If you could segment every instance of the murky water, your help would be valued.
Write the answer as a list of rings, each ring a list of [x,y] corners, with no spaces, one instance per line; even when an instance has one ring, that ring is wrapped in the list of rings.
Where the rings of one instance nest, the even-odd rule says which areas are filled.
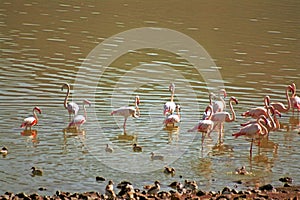
[[[281,117],[282,129],[271,133],[269,142],[264,144],[260,150],[254,145],[253,159],[249,160],[250,142],[242,138],[235,139],[230,135],[239,129],[239,124],[248,120],[241,117],[241,113],[252,107],[263,105],[263,97],[268,94],[275,101],[285,102],[285,87],[293,82],[300,88],[299,55],[300,46],[299,39],[299,1],[256,1],[236,3],[219,1],[170,2],[136,1],[106,1],[88,2],[70,1],[63,3],[52,1],[45,4],[41,2],[19,2],[1,1],[0,13],[1,31],[0,96],[1,116],[0,145],[9,147],[9,155],[0,158],[1,193],[6,191],[21,192],[35,192],[42,186],[48,190],[39,193],[50,194],[57,190],[76,191],[103,191],[107,182],[99,183],[94,180],[97,175],[118,182],[125,179],[134,182],[137,187],[160,180],[164,189],[173,181],[196,180],[202,190],[219,190],[225,185],[233,186],[235,180],[244,180],[238,189],[267,183],[280,185],[279,178],[283,176],[293,176],[296,185],[300,182],[299,167],[299,119],[290,112]],[[240,103],[234,106],[238,121],[225,124],[224,149],[217,146],[217,132],[213,133],[211,138],[205,138],[202,146],[200,135],[186,131],[194,126],[208,102],[208,92],[223,84],[229,96],[236,96]],[[91,107],[87,107],[88,118],[83,127],[85,135],[77,135],[64,131],[68,123],[68,114],[62,105],[66,94],[60,89],[64,82],[71,83],[73,100],[80,104],[85,97],[93,102]],[[171,98],[167,88],[171,81],[176,83],[175,99],[182,107],[182,121],[178,129],[163,129],[162,105]],[[110,112],[119,106],[132,105],[136,94],[141,98],[141,118],[128,120],[127,127],[128,137],[122,136],[123,117],[110,117]],[[38,125],[34,127],[34,135],[24,133],[19,127],[23,119],[31,113],[34,106],[39,106],[42,111]],[[165,35],[150,34],[144,39],[139,32],[130,36],[130,41],[123,32],[142,27],[156,27],[159,34],[166,28],[178,37],[178,41]],[[254,174],[245,177],[231,174],[233,170],[244,165]],[[135,141],[144,148],[143,153],[133,153],[131,136],[136,136]],[[166,164],[177,169],[174,177],[167,176],[161,172]],[[44,175],[32,177],[30,169],[34,165],[44,170]],[[150,161],[151,151],[165,156],[164,161]],[[192,47],[183,42],[197,41],[202,47],[193,52]],[[106,143],[115,148],[112,154],[105,152]],[[199,62],[204,65],[196,65],[193,61]],[[127,47],[119,51],[129,41]],[[135,49],[136,45],[145,48]],[[94,49],[99,44],[101,49]]]

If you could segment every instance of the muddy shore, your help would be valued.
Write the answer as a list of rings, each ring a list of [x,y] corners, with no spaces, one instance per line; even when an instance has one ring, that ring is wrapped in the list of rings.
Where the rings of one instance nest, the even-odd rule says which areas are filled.
[[[140,190],[136,189],[131,190],[126,186],[117,187],[114,194],[108,193],[107,191],[103,194],[96,192],[72,193],[61,191],[56,191],[56,193],[51,196],[42,196],[37,193],[29,194],[21,193],[15,194],[10,192],[0,195],[0,200],[20,199],[33,200],[49,200],[68,199],[72,200],[79,199],[139,199],[168,199],[172,200],[181,199],[222,199],[233,199],[237,200],[244,199],[258,199],[256,200],[265,199],[287,199],[296,200],[300,199],[300,186],[292,186],[287,184],[282,187],[274,187],[270,184],[268,184],[255,189],[251,189],[240,191],[226,187],[221,191],[203,191],[199,189],[193,190],[188,189],[186,190],[179,191],[175,189],[171,189],[168,191],[158,191],[154,194],[149,194],[149,190],[145,189]]]

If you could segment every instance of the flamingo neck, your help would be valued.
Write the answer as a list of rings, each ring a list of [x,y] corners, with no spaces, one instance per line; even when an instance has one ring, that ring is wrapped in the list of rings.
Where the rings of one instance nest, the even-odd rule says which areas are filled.
[[[69,84],[64,84],[62,90],[64,87],[65,86],[67,86],[67,92],[65,97],[64,104],[65,109],[67,109],[68,97],[69,99],[70,92],[70,88]]]
[[[171,92],[171,97],[170,101],[173,102],[174,100],[174,89],[172,89]]]
[[[84,118],[87,119],[87,114],[85,104],[83,106],[84,114]]]
[[[38,123],[38,118],[36,113],[36,109],[33,109],[33,115],[36,120],[36,123]]]
[[[267,110],[266,114],[267,112],[267,116],[271,121],[271,125],[270,130],[272,130],[273,128],[273,130],[277,128],[277,126],[274,120],[274,119],[270,114],[268,110]],[[275,112],[274,115],[276,115]],[[270,108],[272,107],[267,107]]]
[[[284,108],[284,111],[287,112],[289,111],[291,106],[291,102],[290,97],[288,93],[290,89],[289,90],[289,86],[286,90],[287,105],[288,106]]]
[[[267,135],[269,132],[267,128],[262,124],[260,120],[262,119],[266,121],[266,120],[262,118],[258,118],[257,123],[258,123],[262,130],[263,131],[259,134],[263,135]]]
[[[236,120],[236,115],[234,110],[233,107],[232,103],[233,101],[231,98],[229,101],[229,106],[232,113],[232,118],[228,121],[231,122]]]

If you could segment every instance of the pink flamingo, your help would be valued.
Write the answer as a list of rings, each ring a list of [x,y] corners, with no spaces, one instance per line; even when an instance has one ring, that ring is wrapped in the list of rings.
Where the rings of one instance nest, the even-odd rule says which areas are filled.
[[[294,83],[292,83],[291,86],[293,89],[293,94],[291,98],[292,105],[293,109],[293,114],[295,109],[298,110],[298,114],[299,114],[300,108],[300,97],[298,96],[296,96],[296,84]]]
[[[83,104],[84,115],[76,115],[70,123],[69,122],[68,128],[74,127],[74,125],[77,131],[80,130],[81,125],[82,125],[86,122],[87,118],[87,114],[86,110],[85,105],[89,105],[90,107],[91,103],[91,102],[87,100],[85,100],[84,99]]]
[[[206,119],[202,120],[199,121],[193,128],[188,130],[188,132],[191,132],[196,131],[204,133],[208,133],[212,131],[214,122],[211,120],[212,116],[212,111],[213,109],[211,105],[208,105],[205,111],[205,113],[209,113],[209,115]],[[208,112],[209,111],[211,112]]]
[[[77,104],[74,102],[68,102],[68,98],[70,94],[70,85],[68,83],[64,83],[66,84],[63,84],[62,89],[61,87],[62,92],[65,87],[67,88],[66,98],[65,96],[64,105],[65,109],[67,109],[69,114],[69,121],[71,121],[71,115],[73,114],[74,116],[78,114],[79,108],[78,104]]]
[[[293,95],[294,91],[294,88],[290,85],[286,88],[286,93],[285,91],[287,102],[287,108],[283,103],[279,102],[272,102],[270,105],[274,107],[275,110],[277,110],[282,113],[285,113],[289,111],[291,106],[291,102],[290,97],[288,93],[290,91],[291,91]]]
[[[213,113],[213,109],[211,110],[209,111],[211,112],[205,111],[202,116],[202,120],[203,120],[207,119],[210,115],[210,113]],[[212,99],[215,95],[213,93],[209,93],[209,105],[212,106],[213,105],[212,100]]]
[[[26,131],[29,126],[30,130],[32,129],[30,128],[38,123],[38,118],[36,112],[36,111],[40,112],[38,113],[41,114],[41,111],[39,107],[34,107],[33,110],[33,116],[32,116],[25,118],[23,122],[20,127],[23,128],[24,126]]]
[[[180,121],[180,105],[176,105],[176,114],[174,114],[174,113],[166,117],[166,118],[163,123],[166,125],[164,126],[167,126],[172,125],[174,128],[175,123],[179,123]]]
[[[165,103],[164,105],[164,109],[163,113],[165,117],[167,114],[171,114],[175,111],[176,107],[176,105],[174,101],[175,85],[176,84],[172,83],[169,86],[169,90],[171,93],[171,97],[170,101]]]
[[[234,110],[233,107],[232,103],[238,104],[238,100],[234,97],[232,96],[229,100],[229,105],[232,115],[232,117],[229,112],[218,112],[213,114],[211,118],[211,119],[214,123],[214,126],[213,128],[214,130],[217,125],[219,126],[219,141],[220,141],[223,130],[224,122],[232,122],[236,120],[236,115]]]
[[[140,114],[138,106],[140,102],[140,100],[139,96],[136,96],[135,99],[135,107],[129,106],[121,107],[111,112],[111,115],[122,116],[124,117],[124,121],[123,128],[125,134],[126,132],[126,124],[128,117],[133,116],[131,117],[137,118],[141,115]]]
[[[255,119],[258,119],[261,115],[265,115],[263,116],[267,117],[267,111],[266,107],[268,107],[270,103],[270,101],[269,96],[265,96],[264,101],[265,107],[259,107],[253,108],[241,114],[242,116],[247,117],[249,116]]]
[[[252,156],[252,150],[253,142],[255,138],[259,138],[260,140],[260,137],[268,134],[268,130],[267,129],[261,122],[261,120],[265,120],[263,121],[267,124],[268,123],[266,118],[265,116],[261,116],[257,119],[257,123],[251,123],[243,127],[239,130],[240,131],[232,134],[236,139],[237,138],[241,136],[245,136],[249,138],[251,138],[250,153],[250,159]]]
[[[219,92],[219,98],[218,96],[219,100],[214,102],[213,103],[213,113],[222,112],[224,112],[222,111],[226,108],[226,104],[224,100],[226,98],[227,94],[225,89],[221,89]],[[223,94],[223,97],[221,97],[221,94]]]
[[[269,106],[266,108],[272,112],[272,117],[268,111],[267,114],[268,118],[266,118],[267,123],[263,125],[268,129],[268,134],[271,130],[275,131],[273,130],[278,130],[280,128],[280,124],[279,121],[276,116],[277,114],[280,118],[281,117],[281,113],[277,110],[275,110],[273,106]],[[249,121],[245,123],[242,123],[241,126],[246,126],[250,124],[254,124],[257,123],[257,120],[253,120],[255,121]]]

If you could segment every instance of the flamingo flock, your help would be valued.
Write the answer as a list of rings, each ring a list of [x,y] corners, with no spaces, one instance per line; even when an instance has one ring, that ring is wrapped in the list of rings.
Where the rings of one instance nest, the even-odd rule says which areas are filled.
[[[232,134],[235,138],[242,136],[244,136],[251,139],[250,150],[250,157],[252,154],[253,141],[257,139],[259,140],[264,137],[268,137],[271,131],[279,130],[280,126],[279,121],[277,117],[281,117],[281,113],[288,113],[292,108],[293,112],[300,112],[300,99],[296,94],[296,87],[295,83],[290,84],[285,88],[286,104],[281,102],[271,102],[270,97],[265,95],[264,100],[264,106],[249,109],[241,114],[241,116],[254,118],[254,120],[243,123],[242,122],[240,130]],[[224,123],[228,123],[236,121],[236,114],[233,107],[233,104],[238,104],[238,99],[232,96],[228,101],[230,112],[225,111],[226,107],[226,100],[227,94],[225,89],[221,89],[218,96],[213,93],[209,93],[209,104],[206,108],[202,117],[196,125],[186,132],[198,132],[202,133],[202,142],[206,134],[210,135],[213,131],[217,130],[219,135],[219,142],[221,142],[222,135],[224,131]],[[79,114],[79,106],[77,103],[68,101],[70,93],[70,86],[68,83],[64,83],[61,88],[62,92],[66,87],[67,91],[63,104],[69,115],[69,121],[68,128],[74,128],[78,131],[80,131],[82,126],[87,120],[87,116],[86,105],[91,106],[91,102],[87,100],[83,100],[83,115]],[[163,114],[164,118],[163,123],[165,127],[174,127],[181,122],[181,116],[180,112],[181,106],[174,101],[175,89],[175,84],[172,82],[169,86],[169,91],[171,95],[170,101],[166,102],[163,107]],[[139,108],[140,100],[139,96],[135,96],[134,106],[124,106],[113,110],[110,114],[113,116],[124,116],[123,131],[125,135],[126,132],[126,122],[129,117],[138,118],[140,117],[140,112]],[[41,109],[37,106],[33,108],[33,116],[25,118],[20,127],[30,131],[32,127],[38,124],[38,117],[37,113],[41,114]],[[137,148],[136,144],[133,148]]]

